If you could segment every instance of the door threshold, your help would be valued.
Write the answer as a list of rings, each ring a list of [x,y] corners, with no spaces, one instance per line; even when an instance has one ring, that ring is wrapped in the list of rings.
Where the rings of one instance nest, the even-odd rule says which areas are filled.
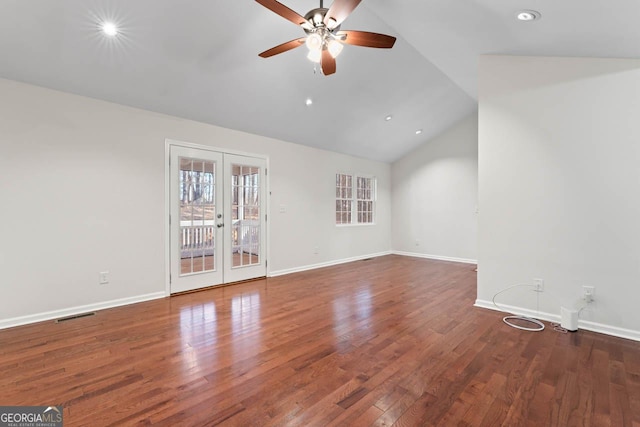
[[[218,288],[225,287],[242,284],[256,281],[263,280],[267,278],[267,276],[258,276],[260,277],[253,278],[232,282],[209,286],[196,289],[178,292],[169,294],[171,297],[199,292],[210,290]]]

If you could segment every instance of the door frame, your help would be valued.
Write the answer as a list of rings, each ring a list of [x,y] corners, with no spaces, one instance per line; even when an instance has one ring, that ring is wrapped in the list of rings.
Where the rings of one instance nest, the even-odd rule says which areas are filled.
[[[270,219],[271,215],[270,202],[270,195],[271,195],[269,183],[270,177],[268,173],[269,165],[269,156],[262,154],[245,152],[226,148],[205,145],[176,140],[166,138],[165,143],[164,166],[164,242],[165,268],[165,296],[171,296],[171,291],[170,238],[171,234],[170,225],[170,209],[171,211],[170,186],[171,181],[170,172],[170,150],[172,146],[196,149],[234,155],[257,158],[264,160],[266,165],[265,176],[265,193],[267,196],[265,202],[265,213],[267,216],[264,247],[266,267],[266,275],[269,276],[270,272],[270,267],[268,261],[268,255],[270,252]]]

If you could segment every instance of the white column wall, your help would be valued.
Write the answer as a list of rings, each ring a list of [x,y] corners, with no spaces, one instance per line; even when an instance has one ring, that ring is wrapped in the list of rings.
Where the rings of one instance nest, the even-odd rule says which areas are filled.
[[[582,307],[582,286],[596,286],[595,302],[581,312],[580,327],[640,340],[640,220],[640,128],[637,124],[640,116],[640,60],[616,59],[484,56],[480,62],[479,135],[479,257],[478,305],[489,307],[492,296],[501,289],[517,283],[531,284],[534,278],[545,279],[545,291],[539,295],[527,288],[501,294],[499,301],[517,311],[557,320],[562,305],[573,310]]]

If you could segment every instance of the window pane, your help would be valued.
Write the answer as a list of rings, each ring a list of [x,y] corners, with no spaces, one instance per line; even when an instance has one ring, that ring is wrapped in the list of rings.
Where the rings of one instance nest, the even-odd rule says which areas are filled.
[[[352,189],[351,187],[352,177],[346,174],[336,174],[336,203],[335,208],[336,220],[336,224],[347,224],[351,222],[351,215],[352,203],[351,199]]]
[[[180,247],[181,264],[180,275],[215,270],[215,246],[213,220],[215,215],[215,182],[216,164],[212,161],[180,157],[179,162],[180,169],[179,173],[180,221],[180,237],[177,243]]]
[[[358,223],[374,223],[374,211],[375,189],[375,178],[361,177],[357,177],[357,215]]]

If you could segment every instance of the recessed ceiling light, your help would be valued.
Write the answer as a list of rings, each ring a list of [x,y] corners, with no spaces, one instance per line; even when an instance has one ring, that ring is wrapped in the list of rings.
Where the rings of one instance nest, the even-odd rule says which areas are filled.
[[[118,34],[118,30],[115,24],[111,22],[104,22],[102,25],[102,31],[107,35],[111,37],[115,36]]]
[[[311,98],[307,98],[305,102],[306,106],[311,106],[313,104],[313,100]]]
[[[389,121],[392,120],[392,115],[388,115],[385,117],[385,121]]]
[[[420,135],[423,131],[422,129],[419,129],[415,131],[416,136],[417,135]]]
[[[517,19],[521,21],[533,21],[538,19],[542,16],[539,12],[531,10],[524,10],[517,13]]]

